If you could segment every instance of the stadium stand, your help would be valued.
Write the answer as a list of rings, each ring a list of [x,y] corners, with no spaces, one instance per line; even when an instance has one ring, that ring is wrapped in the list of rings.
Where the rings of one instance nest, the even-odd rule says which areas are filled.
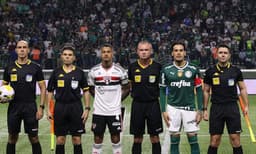
[[[170,52],[170,44],[175,40],[182,40],[187,44],[188,59],[192,62],[197,63],[201,68],[205,68],[215,62],[215,57],[216,45],[224,42],[232,48],[233,53],[232,62],[244,68],[255,68],[256,12],[256,1],[252,0],[225,0],[220,1],[216,0],[174,0],[174,1],[162,0],[71,0],[0,0],[1,5],[0,10],[0,68],[5,67],[8,62],[15,60],[16,56],[14,51],[17,40],[22,39],[29,41],[31,49],[31,58],[37,58],[35,61],[39,63],[46,69],[52,69],[60,64],[59,55],[59,50],[64,42],[71,42],[75,44],[77,51],[77,58],[76,62],[78,66],[87,69],[99,62],[99,46],[104,42],[110,43],[114,46],[116,55],[115,61],[126,67],[136,59],[135,47],[138,41],[142,39],[146,39],[152,42],[154,50],[154,58],[163,64],[171,62]]]

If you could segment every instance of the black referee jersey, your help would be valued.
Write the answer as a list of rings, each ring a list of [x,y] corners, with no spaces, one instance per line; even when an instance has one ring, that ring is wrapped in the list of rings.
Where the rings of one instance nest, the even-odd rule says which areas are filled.
[[[159,96],[159,78],[160,74],[161,66],[160,64],[152,60],[151,61],[149,66],[145,67],[138,62],[140,61],[137,61],[131,64],[128,69],[128,75],[130,82],[131,80],[132,88],[131,95],[135,101],[140,102],[150,102],[157,101]]]
[[[5,69],[4,73],[3,82],[10,83],[10,84],[14,89],[15,93],[14,98],[11,102],[18,103],[16,102],[27,103],[34,103],[36,99],[36,84],[37,80],[39,82],[44,81],[44,78],[43,73],[41,67],[37,64],[28,60],[29,61],[25,64],[18,64],[17,61],[16,61],[12,63],[7,67]]]
[[[237,67],[230,64],[229,64],[225,67],[220,67],[218,64],[206,70],[204,79],[204,83],[211,85],[212,89],[211,102],[214,103],[218,104],[223,103],[236,103],[238,98],[237,91],[237,84],[239,81],[243,81],[243,76],[241,70]]]
[[[67,73],[63,68],[64,67],[59,67],[55,69],[51,75],[50,80],[49,78],[47,89],[50,92],[54,92],[52,91],[56,90],[55,98],[56,102],[63,103],[69,103],[80,102],[81,100],[82,95],[81,94],[81,89],[86,90],[88,90],[89,89],[85,75],[82,69],[78,67],[74,67],[74,68],[71,72]]]

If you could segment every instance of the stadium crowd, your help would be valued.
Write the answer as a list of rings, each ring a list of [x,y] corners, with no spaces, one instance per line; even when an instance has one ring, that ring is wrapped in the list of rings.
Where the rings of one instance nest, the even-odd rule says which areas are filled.
[[[104,42],[112,44],[115,50],[115,61],[119,63],[125,68],[137,58],[136,51],[136,44],[143,39],[150,41],[153,45],[154,53],[153,55],[156,60],[163,64],[171,61],[170,50],[171,43],[175,40],[183,40],[187,47],[188,54],[187,56],[188,60],[197,64],[202,68],[205,68],[216,61],[216,45],[225,42],[232,50],[232,63],[241,66],[241,68],[255,68],[256,14],[255,8],[256,4],[255,0],[227,0],[223,1],[211,0],[177,0],[173,1],[161,0],[60,0],[17,0],[7,1],[1,0],[0,15],[0,68],[4,67],[10,62],[17,58],[15,51],[16,42],[21,39],[29,41],[30,47],[31,60],[35,61],[40,64],[46,69],[53,69],[61,63],[59,57],[61,45],[66,42],[70,42],[76,45],[76,64],[82,68],[87,69],[100,62],[100,52],[99,45]]]

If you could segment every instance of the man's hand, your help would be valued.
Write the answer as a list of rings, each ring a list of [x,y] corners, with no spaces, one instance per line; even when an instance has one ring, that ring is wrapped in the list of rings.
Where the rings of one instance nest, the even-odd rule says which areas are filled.
[[[203,115],[202,111],[197,111],[196,117],[196,121],[197,125],[201,122]]]
[[[39,120],[43,118],[44,112],[42,108],[40,106],[36,114],[36,119]]]
[[[165,122],[168,128],[170,126],[170,122],[171,120],[167,112],[163,112],[162,114]]]
[[[84,111],[81,117],[83,120],[84,125],[85,124],[88,118],[89,112],[89,110],[84,110]]]
[[[206,122],[207,121],[209,120],[208,116],[208,112],[209,111],[205,110],[203,112],[203,118]]]

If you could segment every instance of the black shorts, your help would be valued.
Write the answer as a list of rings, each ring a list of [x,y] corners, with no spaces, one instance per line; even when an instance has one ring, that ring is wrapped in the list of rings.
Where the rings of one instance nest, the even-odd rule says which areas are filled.
[[[131,110],[130,129],[130,133],[134,135],[143,135],[145,132],[145,122],[147,122],[147,126],[148,134],[153,135],[157,135],[162,132],[163,132],[163,128],[162,121],[160,106],[158,101],[154,102],[145,102],[147,103],[137,102],[133,101],[132,104]]]
[[[54,131],[56,136],[64,136],[69,134],[73,136],[78,136],[84,133],[85,133],[85,127],[83,123],[83,119],[81,117],[83,113],[83,109],[82,104],[81,102],[71,103],[73,104],[67,104],[55,102],[54,113]]]
[[[234,134],[239,133],[242,131],[241,126],[241,118],[238,104],[236,103],[231,103],[227,104],[212,104],[211,106],[210,113],[209,126],[209,130],[210,134],[214,135],[215,134],[223,134],[223,132],[225,124],[226,124],[227,128],[229,134]]]
[[[33,103],[10,103],[8,109],[7,121],[8,125],[8,132],[11,134],[18,134],[21,130],[21,123],[23,119],[25,133],[30,134],[28,135],[36,136],[38,133],[38,121],[36,118],[37,107],[35,102]]]
[[[122,130],[122,122],[121,115],[112,116],[108,116],[98,115],[93,114],[92,122],[92,126],[91,129],[94,133],[94,134],[98,136],[102,136],[104,134],[107,124],[110,134],[119,134]]]

